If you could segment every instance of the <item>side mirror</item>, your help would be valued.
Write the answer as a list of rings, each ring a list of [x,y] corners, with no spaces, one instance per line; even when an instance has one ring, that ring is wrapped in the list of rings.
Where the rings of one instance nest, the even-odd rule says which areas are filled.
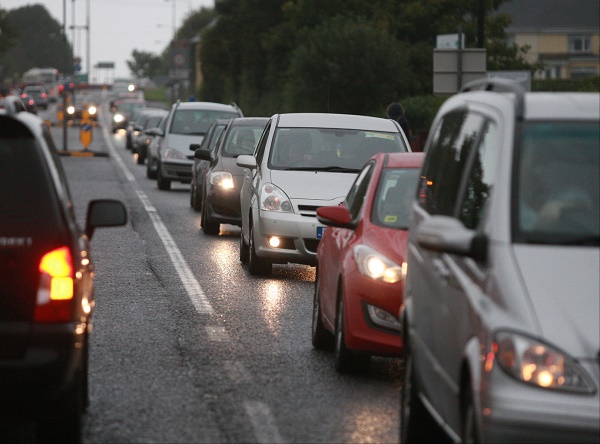
[[[257,168],[257,164],[256,159],[253,155],[239,155],[236,159],[236,164],[241,167],[244,168],[255,169]]]
[[[189,147],[190,150],[195,151],[198,149],[200,149],[201,145],[196,143],[192,144],[190,144]]]
[[[352,220],[349,211],[345,205],[339,205],[337,206],[326,206],[317,208],[317,218],[319,222],[325,225],[335,227],[354,229],[356,228],[356,224]]]
[[[487,236],[465,227],[459,220],[452,217],[435,215],[426,220],[417,228],[416,235],[416,239],[417,243],[428,250],[470,257],[475,260],[481,262],[485,261],[487,257],[488,243]]]
[[[108,227],[125,225],[127,222],[127,211],[123,203],[117,200],[107,199],[102,199],[100,200],[93,200],[88,204],[85,233],[89,239],[91,239],[95,229],[101,227]]]
[[[209,162],[212,161],[212,154],[210,150],[204,149],[199,148],[195,150],[194,157],[197,159],[209,161]]]

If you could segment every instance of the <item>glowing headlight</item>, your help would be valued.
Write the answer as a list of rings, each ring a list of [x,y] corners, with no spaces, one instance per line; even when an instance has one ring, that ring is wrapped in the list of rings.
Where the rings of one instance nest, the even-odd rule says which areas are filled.
[[[75,107],[71,105],[67,107],[67,113],[71,115],[75,113]]]
[[[225,189],[234,189],[234,184],[232,176],[229,172],[225,172],[221,171],[222,172],[214,172],[210,173],[209,180],[211,184]]]
[[[118,114],[118,113],[113,116],[113,120],[117,123],[123,122],[124,120],[124,116],[122,114]]]
[[[353,248],[354,257],[359,271],[362,274],[376,280],[381,280],[388,283],[395,283],[401,280],[406,276],[403,272],[403,266],[397,264],[379,252],[365,245],[359,244]]]
[[[548,345],[531,338],[510,332],[500,332],[495,335],[495,341],[493,345],[496,359],[500,367],[512,376],[524,382],[537,386],[546,388],[590,393],[594,391],[593,387],[582,368],[569,356]]]
[[[262,186],[259,198],[261,210],[287,212],[293,212],[292,204],[284,192],[276,186],[270,183],[266,183]]]
[[[94,106],[90,106],[88,109],[89,114],[91,115],[95,115],[97,111],[96,107]]]
[[[163,158],[168,159],[179,159],[184,160],[188,158],[181,152],[174,148],[168,148],[164,151],[163,156]]]

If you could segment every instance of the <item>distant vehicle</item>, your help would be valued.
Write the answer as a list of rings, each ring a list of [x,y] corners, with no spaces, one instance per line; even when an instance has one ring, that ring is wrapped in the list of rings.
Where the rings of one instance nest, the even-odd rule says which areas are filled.
[[[329,348],[332,344],[335,351],[335,368],[339,373],[367,367],[372,355],[400,356],[403,349],[402,328],[397,316],[403,300],[409,220],[424,155],[420,153],[376,154],[365,164],[348,193],[342,205],[321,207],[317,209],[317,219],[327,227],[318,247],[312,326],[312,344],[317,349]]]
[[[162,190],[170,190],[172,180],[184,183],[190,183],[192,175],[193,155],[190,151],[190,145],[201,143],[212,122],[218,119],[224,119],[244,116],[238,106],[209,102],[178,102],[172,105],[167,120],[162,149],[158,151],[157,175],[156,179],[158,188]]]
[[[52,103],[56,102],[59,96],[59,73],[57,69],[53,68],[32,68],[25,72],[22,77],[22,81],[25,85],[40,86],[40,85],[44,87],[48,95],[48,101]]]
[[[120,129],[126,129],[127,123],[131,120],[133,113],[136,109],[143,108],[147,107],[146,101],[141,99],[126,99],[116,102],[113,107],[112,128],[112,132],[116,132]]]
[[[142,111],[139,120],[134,123],[134,131],[132,135],[132,152],[137,154],[137,164],[144,164],[147,156],[147,150],[151,140],[154,136],[146,131],[158,126],[162,118],[168,114],[168,110],[153,108],[149,108]]]
[[[231,119],[220,138],[219,144],[214,150],[206,149],[196,149],[195,158],[207,161],[200,175],[202,179],[201,224],[202,229],[205,234],[218,234],[222,223],[241,226],[240,203],[240,191],[243,180],[244,170],[235,163],[238,155],[253,154],[257,143],[269,119],[260,117]]]
[[[26,96],[23,98],[19,96],[10,95],[0,99],[0,109],[5,111],[9,114],[15,114],[19,112],[32,112],[33,114],[37,114],[34,99],[28,96]]]
[[[24,87],[21,95],[22,97],[29,96],[33,98],[35,102],[36,108],[47,109],[49,101],[48,94],[43,86],[27,86]]]
[[[410,152],[409,145],[398,123],[389,119],[343,114],[309,113],[293,113],[272,115],[253,155],[240,155],[237,159],[237,165],[246,169],[241,192],[241,206],[242,226],[240,244],[240,259],[243,265],[247,263],[249,274],[270,274],[273,263],[296,263],[315,265],[317,258],[317,248],[325,227],[316,219],[316,211],[318,207],[338,204],[342,202],[358,173],[366,161],[378,152]]]
[[[146,177],[149,179],[156,179],[158,164],[159,151],[163,148],[164,139],[168,117],[168,114],[161,118],[157,126],[153,128],[149,128],[146,132],[151,138],[147,147],[146,160]]]
[[[93,280],[94,266],[90,253],[90,240],[96,228],[123,225],[127,220],[127,212],[122,203],[114,200],[94,200],[89,203],[85,229],[81,229],[73,211],[74,207],[65,175],[48,127],[39,117],[29,113],[21,112],[14,115],[0,115],[0,246],[0,373],[1,413],[24,415],[37,422],[37,442],[81,442],[81,416],[89,404],[88,389],[88,365],[90,322],[94,307]]]
[[[399,314],[405,334],[405,366],[401,397],[400,442],[443,442],[442,428],[454,442],[599,442],[600,432],[600,181],[600,95],[596,93],[527,93],[518,83],[500,79],[483,80],[464,85],[463,91],[445,100],[433,121],[409,226],[408,265],[404,306]]]

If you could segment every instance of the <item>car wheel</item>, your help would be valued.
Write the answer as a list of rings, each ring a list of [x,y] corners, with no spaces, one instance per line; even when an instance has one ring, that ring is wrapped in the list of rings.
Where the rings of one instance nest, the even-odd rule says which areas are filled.
[[[140,154],[138,149],[137,164],[139,165],[143,165],[145,161],[145,159],[144,157],[141,153]]]
[[[320,306],[320,284],[318,268],[317,267],[314,291],[311,337],[312,335],[312,344],[315,349],[320,350],[331,349],[333,344],[331,333],[323,327]]]
[[[356,370],[362,370],[368,367],[370,360],[370,355],[355,354],[346,347],[344,331],[345,321],[343,302],[343,290],[340,286],[340,293],[338,299],[338,305],[336,318],[334,346],[335,356],[335,370],[340,373]]]
[[[467,386],[463,388],[461,395],[461,405],[462,427],[462,442],[464,443],[471,444],[480,442],[475,421],[475,411],[473,405],[472,392],[467,382]]]
[[[208,235],[215,235],[219,234],[220,228],[220,223],[217,223],[210,221],[207,211],[207,205],[203,203],[202,207],[201,218],[201,226],[204,233]]]
[[[196,212],[200,212],[202,209],[202,201],[197,190],[197,184],[193,183],[191,189],[191,205]]]
[[[271,273],[272,269],[272,264],[269,262],[257,256],[255,251],[253,229],[252,225],[250,225],[249,240],[249,249],[248,270],[251,275],[267,275]]]
[[[156,177],[158,189],[163,190],[170,190],[171,185],[171,181],[167,179],[164,178],[162,174],[162,169],[160,164],[159,163],[157,170],[157,177]]]
[[[156,179],[157,175],[157,172],[152,170],[153,166],[152,157],[149,157],[146,164],[147,168],[146,169],[146,174],[147,178],[152,179]]]
[[[239,246],[240,254],[240,261],[243,265],[247,265],[249,261],[249,248],[247,244],[245,242],[242,233],[240,233],[240,248]]]
[[[438,426],[433,420],[419,398],[416,382],[414,365],[414,361],[409,342],[405,336],[404,353],[404,372],[403,383],[401,391],[400,416],[400,442],[405,443],[438,442],[443,440],[440,433],[436,433]]]

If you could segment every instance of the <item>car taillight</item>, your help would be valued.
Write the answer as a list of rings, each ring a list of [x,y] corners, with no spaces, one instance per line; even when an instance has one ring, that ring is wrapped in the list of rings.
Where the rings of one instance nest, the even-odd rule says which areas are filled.
[[[47,94],[46,93],[42,93],[42,98],[46,98],[47,96]]]
[[[74,295],[73,272],[73,265],[72,256],[69,248],[65,247],[60,247],[44,255],[40,261],[39,267],[40,275],[40,282],[38,290],[34,318],[34,322],[66,322],[72,319],[72,300]]]

